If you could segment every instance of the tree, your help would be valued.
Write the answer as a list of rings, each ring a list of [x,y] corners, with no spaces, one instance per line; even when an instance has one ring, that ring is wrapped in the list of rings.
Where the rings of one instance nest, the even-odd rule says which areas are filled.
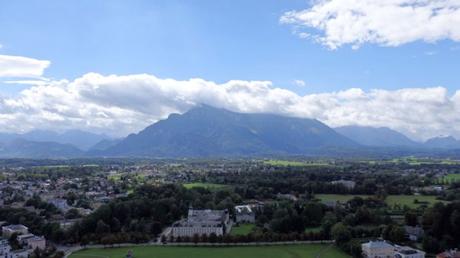
[[[110,228],[109,225],[106,224],[103,220],[99,220],[97,223],[96,231],[95,232],[99,234],[103,234],[108,233],[110,232]]]
[[[430,236],[425,236],[422,242],[423,249],[427,252],[432,253],[436,253],[440,251],[440,246],[438,241],[434,238]]]
[[[331,235],[332,237],[336,242],[339,246],[351,240],[352,236],[352,235],[349,229],[343,223],[339,222],[334,225],[331,230]]]
[[[416,212],[410,211],[405,214],[405,221],[406,225],[415,227],[418,223],[418,220]]]

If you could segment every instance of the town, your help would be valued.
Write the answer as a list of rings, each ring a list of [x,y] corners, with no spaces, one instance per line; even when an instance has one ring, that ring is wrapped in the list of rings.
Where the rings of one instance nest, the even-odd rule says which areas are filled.
[[[397,257],[420,258],[433,256],[440,257],[459,257],[460,253],[456,251],[459,242],[460,206],[456,201],[460,199],[460,163],[445,160],[408,158],[396,160],[271,160],[267,159],[189,160],[105,160],[79,161],[63,165],[22,162],[3,162],[0,174],[0,224],[2,231],[0,257],[63,257],[74,251],[95,245],[111,246],[130,243],[146,243],[153,246],[188,245],[232,245],[266,243],[314,243],[333,244],[337,250],[354,257]]]

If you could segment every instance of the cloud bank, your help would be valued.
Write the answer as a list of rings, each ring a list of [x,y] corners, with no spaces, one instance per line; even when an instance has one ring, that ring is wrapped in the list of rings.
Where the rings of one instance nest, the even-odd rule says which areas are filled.
[[[34,86],[22,91],[19,96],[12,98],[0,97],[0,127],[4,131],[25,131],[35,128],[59,130],[74,128],[107,133],[120,136],[139,131],[148,125],[173,113],[181,113],[200,103],[240,112],[263,113],[271,113],[298,117],[315,118],[333,127],[347,125],[386,126],[403,132],[415,138],[423,139],[439,135],[449,135],[460,136],[460,90],[450,95],[444,87],[420,88],[409,88],[391,91],[378,89],[367,91],[357,88],[342,91],[318,94],[299,95],[291,91],[273,86],[270,81],[245,81],[235,80],[221,84],[201,79],[179,80],[159,78],[153,75],[145,74],[104,76],[96,73],[89,73],[72,81],[62,80]]]
[[[45,69],[50,65],[50,61],[44,60],[40,60],[32,58],[19,56],[4,55],[0,55],[0,77],[12,77],[12,78],[16,77],[27,78],[38,78],[42,76]]]
[[[460,0],[454,0],[334,0],[312,1],[311,7],[303,10],[297,10],[286,12],[280,19],[281,23],[294,25],[294,32],[303,38],[310,38],[332,49],[338,48],[344,45],[350,45],[355,49],[365,43],[371,43],[383,46],[397,46],[416,41],[434,42],[445,39],[449,39],[458,42],[460,37]]]

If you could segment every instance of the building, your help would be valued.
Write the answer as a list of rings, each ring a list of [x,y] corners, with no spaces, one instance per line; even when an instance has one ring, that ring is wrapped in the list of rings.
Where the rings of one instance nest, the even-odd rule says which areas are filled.
[[[235,206],[235,221],[238,223],[254,223],[255,221],[255,209],[257,208],[252,205],[238,205],[240,206]]]
[[[213,233],[218,236],[223,235],[231,231],[231,223],[229,219],[229,214],[227,210],[199,210],[189,209],[187,218],[176,222],[172,225],[171,230],[171,235],[174,237],[182,237],[186,236],[191,237],[195,235],[210,235]]]
[[[348,189],[350,189],[350,190],[355,188],[356,183],[354,181],[348,180],[338,180],[330,182],[333,184],[338,184],[342,185]]]
[[[448,250],[442,253],[436,255],[436,258],[460,258],[460,251],[457,251],[457,249],[452,249],[454,250]]]
[[[406,246],[395,246],[395,253],[394,257],[397,258],[425,258],[425,252]]]
[[[46,248],[46,240],[44,237],[33,235],[35,234],[24,234],[26,235],[21,235],[17,238],[19,243],[23,246],[27,246],[27,248],[34,250],[38,248],[38,249],[43,250]]]
[[[11,250],[11,246],[9,244],[7,240],[0,240],[0,257],[8,257],[7,254],[9,254],[10,250]]]
[[[384,241],[372,241],[362,244],[363,257],[368,258],[425,258],[425,252],[406,246],[394,245],[388,242]]]
[[[29,254],[29,252],[28,251],[23,249],[21,250],[15,250],[13,251],[7,240],[0,240],[0,257],[3,258],[27,258]]]
[[[365,243],[360,247],[362,247],[363,257],[368,258],[393,258],[395,253],[395,249],[393,245],[390,244],[385,241],[372,241]]]
[[[412,241],[417,241],[423,237],[424,236],[424,232],[423,228],[417,225],[417,226],[414,227],[410,226],[406,226],[404,227],[406,235],[407,238]]]
[[[68,204],[66,199],[56,198],[48,200],[48,204],[49,203],[53,205],[59,210],[63,212],[67,212],[70,208],[70,206]]]
[[[19,224],[14,225],[2,226],[2,235],[4,238],[8,238],[12,236],[12,235],[16,233],[16,234],[20,235],[24,234],[28,234],[28,229],[26,226]]]

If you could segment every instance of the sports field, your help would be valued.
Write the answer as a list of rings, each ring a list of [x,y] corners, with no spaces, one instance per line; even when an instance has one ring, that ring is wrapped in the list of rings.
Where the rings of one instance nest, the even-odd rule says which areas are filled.
[[[349,256],[338,249],[334,246],[330,245],[310,244],[308,245],[276,246],[240,247],[159,247],[149,246],[126,248],[90,249],[77,252],[71,255],[70,258],[124,258],[130,249],[134,258],[224,258],[349,258]]]

